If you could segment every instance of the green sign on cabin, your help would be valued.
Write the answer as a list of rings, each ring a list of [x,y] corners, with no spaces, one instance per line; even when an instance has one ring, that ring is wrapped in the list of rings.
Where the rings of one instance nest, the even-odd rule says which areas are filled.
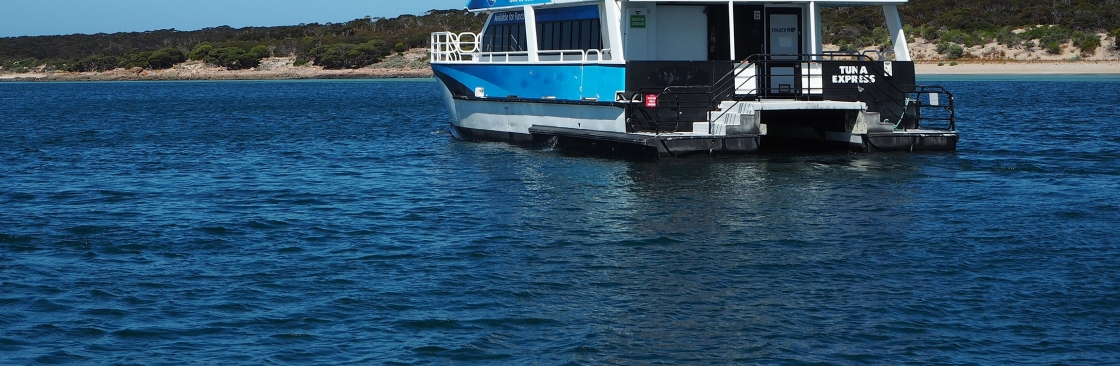
[[[630,28],[634,29],[638,28],[642,28],[642,29],[646,28],[646,15],[630,15]]]

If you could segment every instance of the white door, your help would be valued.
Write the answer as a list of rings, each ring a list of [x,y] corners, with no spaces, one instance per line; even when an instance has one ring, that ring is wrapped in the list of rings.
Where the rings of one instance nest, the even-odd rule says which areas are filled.
[[[795,8],[783,9],[771,9],[768,21],[768,52],[771,56],[766,72],[769,76],[767,81],[770,95],[794,95],[799,93],[798,76],[799,56],[802,52],[800,10]],[[789,64],[779,60],[790,60]]]
[[[708,61],[707,22],[708,18],[704,6],[658,6],[656,12],[656,60],[679,61]]]
[[[799,14],[771,13],[769,21],[769,44],[770,48],[769,53],[772,55],[796,55],[801,53]],[[795,57],[781,59],[797,59]]]

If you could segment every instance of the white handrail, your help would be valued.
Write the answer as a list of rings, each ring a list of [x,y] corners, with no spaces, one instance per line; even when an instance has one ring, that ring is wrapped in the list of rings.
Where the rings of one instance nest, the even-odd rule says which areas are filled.
[[[458,43],[457,47],[459,48],[461,52],[470,53],[475,53],[480,51],[481,47],[481,41],[479,38],[478,34],[470,32],[462,32],[457,35],[456,43]],[[467,37],[472,41],[464,43],[470,46],[470,50],[463,48],[464,41],[462,40]]]
[[[502,52],[481,52],[481,40],[478,34],[470,32],[455,33],[449,32],[435,32],[431,34],[430,63],[448,63],[471,62],[494,63],[527,62],[530,58],[530,52],[524,51]],[[611,49],[597,49],[583,50],[577,49],[575,50],[550,50],[537,52],[539,63],[567,63],[576,62],[585,63],[611,60]]]
[[[431,34],[430,62],[457,62],[464,61],[464,55],[471,59],[477,54],[480,48],[480,41],[478,35],[470,32],[455,33],[447,32],[435,32]]]

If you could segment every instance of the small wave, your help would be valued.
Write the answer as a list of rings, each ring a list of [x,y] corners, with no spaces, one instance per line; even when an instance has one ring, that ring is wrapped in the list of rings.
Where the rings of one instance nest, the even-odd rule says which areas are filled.
[[[285,221],[279,220],[252,220],[244,225],[252,229],[261,230],[269,230],[282,228],[291,226],[293,225]]]
[[[119,245],[113,245],[103,249],[102,254],[138,254],[143,252],[149,249],[149,245],[139,244],[123,244]]]
[[[227,236],[241,234],[236,230],[232,229],[222,226],[205,226],[203,227],[195,228],[195,230],[202,232],[206,234],[222,236]]]
[[[413,348],[412,351],[421,355],[436,356],[454,361],[487,361],[500,360],[512,358],[512,355],[506,354],[492,354],[480,349],[473,347],[467,347],[456,349],[451,349],[439,346],[424,346]]]
[[[449,349],[447,348],[436,346],[423,346],[412,349],[413,352],[420,353],[426,353],[430,354],[433,353],[437,353],[449,351]]]
[[[351,285],[358,283],[352,280],[341,278],[334,278],[327,280],[323,281],[319,281],[320,284],[327,285],[333,287],[337,287]]]
[[[87,309],[82,311],[82,315],[92,316],[100,318],[117,318],[124,317],[129,315],[129,311],[124,310],[120,309],[108,308],[95,308],[93,309]]]
[[[1067,222],[1071,220],[1077,220],[1096,216],[1088,212],[1077,210],[1079,211],[1069,210],[1057,210],[1053,212],[1054,217],[1055,215],[1059,220],[1063,220],[1063,222]]]
[[[28,193],[9,193],[8,196],[10,200],[17,201],[31,201],[36,199],[37,197],[36,195]]]
[[[97,299],[114,299],[122,296],[121,295],[115,294],[109,291],[100,289],[94,289],[90,291],[90,296]]]
[[[405,311],[415,309],[418,307],[414,306],[400,304],[385,304],[374,307],[381,310],[387,310],[395,312]]]
[[[284,333],[280,334],[274,334],[269,337],[280,339],[312,339],[316,338],[314,335],[302,333]]]
[[[5,244],[25,244],[30,243],[37,240],[34,236],[15,235],[7,234],[0,233],[0,243]],[[38,248],[31,247],[25,246],[20,246],[18,247],[8,247],[7,250],[12,251],[18,251],[37,250]],[[19,250],[12,250],[17,249]]]
[[[356,230],[346,233],[346,234],[350,236],[374,236],[381,235],[381,231],[371,230]]]
[[[95,338],[100,337],[108,333],[106,331],[95,327],[81,327],[77,328],[73,328],[71,334],[76,336],[85,337]]]
[[[304,199],[299,199],[286,202],[284,203],[300,206],[313,206],[328,205],[329,203],[325,201],[319,199],[309,198],[302,198]]]
[[[625,240],[618,243],[619,245],[626,246],[658,246],[679,244],[683,243],[682,241],[664,236],[655,238],[642,240]]]
[[[66,364],[70,363],[91,361],[93,358],[87,356],[69,353],[65,351],[54,351],[54,352],[34,358],[34,363],[43,364]]]
[[[26,345],[26,342],[10,338],[4,338],[0,337],[0,346],[19,346]]]
[[[135,340],[156,339],[161,339],[168,338],[170,333],[162,329],[137,329],[127,328],[111,332],[110,334],[118,338]]]
[[[66,229],[66,231],[76,235],[91,235],[105,233],[110,232],[113,228],[105,226],[93,225],[80,225]]]
[[[560,322],[552,319],[542,318],[499,318],[497,319],[482,319],[470,321],[469,323],[483,325],[488,327],[509,328],[533,327],[557,325],[561,324]]]
[[[422,320],[404,320],[395,322],[395,325],[401,328],[409,330],[422,330],[445,329],[463,329],[470,328],[457,321],[448,319],[426,319]]]
[[[41,298],[31,303],[28,307],[28,310],[39,312],[48,313],[52,313],[65,312],[71,310],[73,307],[66,305],[57,303],[46,299]]]
[[[102,196],[102,202],[107,203],[118,203],[127,202],[133,200],[142,195],[142,194],[134,192],[119,191],[111,190],[100,190],[96,191]]]
[[[240,303],[224,303],[214,307],[215,309],[224,311],[229,312],[239,312],[243,313],[246,312],[250,312],[256,310],[254,307]]]
[[[19,314],[4,314],[0,316],[0,329],[11,329],[13,324],[17,324],[21,322],[26,319],[26,316]]]
[[[290,247],[286,247],[276,250],[277,253],[299,253],[304,251],[304,249],[300,247],[292,246]]]

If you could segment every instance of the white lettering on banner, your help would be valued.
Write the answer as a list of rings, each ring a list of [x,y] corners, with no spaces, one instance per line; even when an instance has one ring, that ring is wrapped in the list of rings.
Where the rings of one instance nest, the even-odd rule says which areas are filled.
[[[499,23],[515,21],[522,22],[524,21],[524,12],[507,12],[505,13],[499,13],[494,15],[494,21]]]
[[[798,28],[794,27],[788,27],[784,28],[772,27],[771,30],[772,33],[796,33]]]
[[[866,66],[839,66],[840,75],[832,75],[832,82],[835,84],[852,84],[856,83],[863,84],[876,83],[876,75],[871,75]]]

